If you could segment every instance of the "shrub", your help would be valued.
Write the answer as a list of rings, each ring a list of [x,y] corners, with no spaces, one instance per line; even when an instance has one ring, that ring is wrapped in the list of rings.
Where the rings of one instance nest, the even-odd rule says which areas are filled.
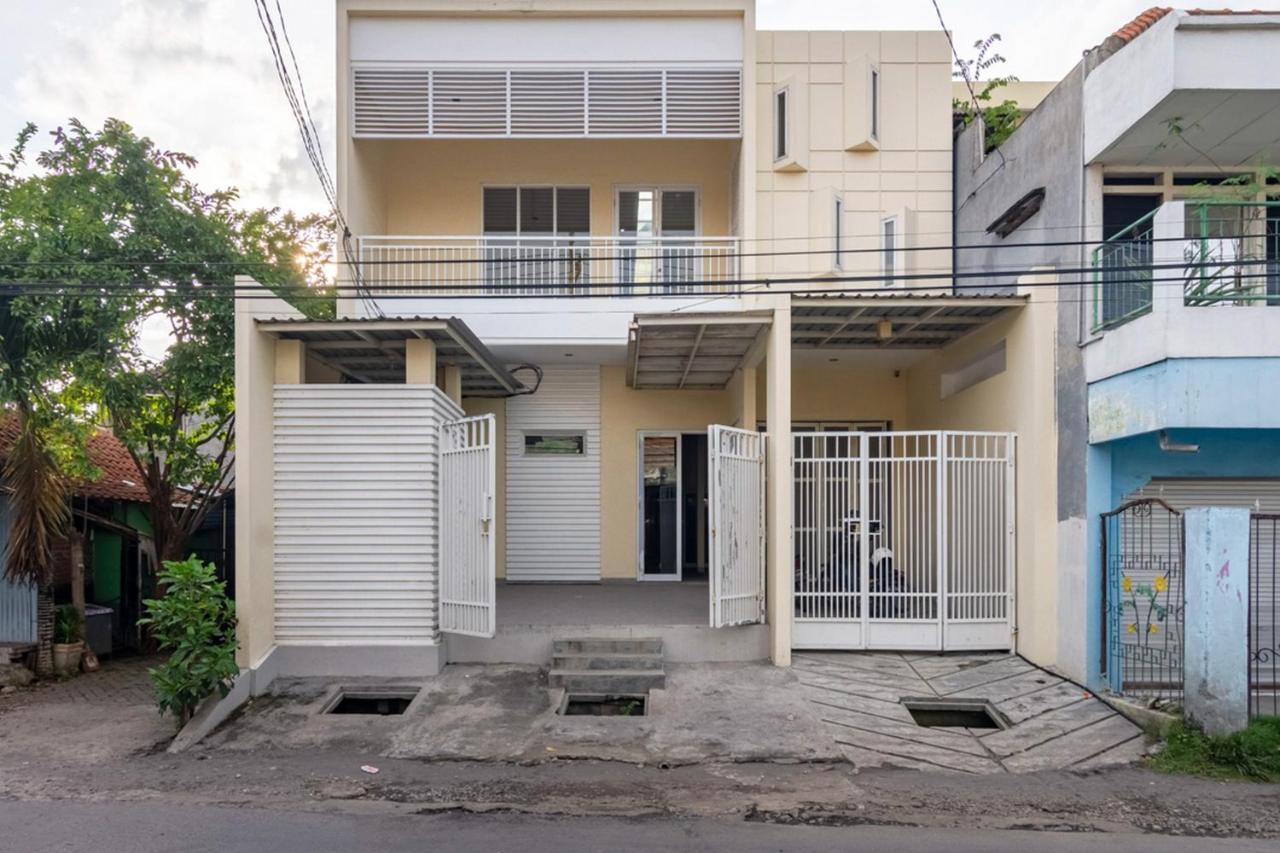
[[[156,690],[160,712],[174,714],[181,725],[188,722],[202,700],[216,692],[222,697],[227,694],[237,673],[234,605],[226,596],[224,583],[217,580],[213,567],[193,556],[183,561],[167,561],[157,576],[165,597],[143,601],[149,615],[138,623],[148,625],[161,650],[171,652],[168,661],[148,670]]]
[[[83,639],[83,620],[80,614],[72,604],[66,604],[56,608],[54,618],[54,642],[60,644],[67,644],[79,642]]]

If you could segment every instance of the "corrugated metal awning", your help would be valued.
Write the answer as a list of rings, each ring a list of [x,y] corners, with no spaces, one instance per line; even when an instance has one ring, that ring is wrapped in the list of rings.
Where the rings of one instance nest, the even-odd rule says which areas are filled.
[[[283,338],[304,341],[308,354],[354,381],[366,383],[402,383],[405,379],[405,341],[409,338],[431,339],[436,343],[437,363],[461,367],[464,397],[504,397],[525,389],[462,321],[456,318],[414,317],[387,319],[341,318],[329,321],[319,321],[302,318],[257,319],[258,330]]]
[[[792,301],[792,344],[797,348],[934,349],[942,347],[1011,310],[1024,306],[1028,298],[1022,295],[993,296],[941,294],[832,296],[795,294]]]
[[[638,315],[633,319],[628,342],[628,385],[638,389],[724,389],[735,370],[760,352],[773,317],[767,312],[739,312]]]

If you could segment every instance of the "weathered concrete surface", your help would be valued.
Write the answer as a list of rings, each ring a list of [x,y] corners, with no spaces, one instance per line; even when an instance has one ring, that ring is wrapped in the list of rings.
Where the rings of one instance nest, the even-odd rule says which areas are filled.
[[[1017,656],[1000,653],[985,654],[801,653],[794,658],[794,669],[832,737],[846,757],[859,768],[896,767],[957,773],[1017,773],[1074,767],[1096,767],[1133,762],[1145,753],[1141,730],[1079,686],[1037,668]],[[907,698],[948,697],[986,700],[1010,724],[1005,729],[930,728],[918,726],[900,700]]]
[[[590,758],[672,766],[691,763],[763,761],[839,761],[842,757],[789,671],[764,664],[668,664],[666,689],[652,691],[645,717],[566,717],[556,714],[560,696],[547,690],[544,671],[528,666],[453,666],[430,682],[395,737],[388,754],[397,758],[499,760],[525,762],[559,758]]]
[[[1185,520],[1184,704],[1187,716],[1210,733],[1228,733],[1248,727],[1249,685],[1248,637],[1249,567],[1249,508],[1208,507],[1187,509]]]

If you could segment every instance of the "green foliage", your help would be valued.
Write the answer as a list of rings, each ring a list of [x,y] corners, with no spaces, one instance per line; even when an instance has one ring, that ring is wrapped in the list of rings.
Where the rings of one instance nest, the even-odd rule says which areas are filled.
[[[1011,75],[993,77],[982,80],[988,70],[1007,61],[1002,55],[992,51],[995,44],[1001,40],[1000,34],[994,33],[973,43],[976,53],[974,60],[957,59],[955,76],[965,80],[973,87],[973,100],[953,99],[953,111],[966,128],[980,113],[985,129],[984,141],[985,151],[989,153],[1000,146],[1016,129],[1020,120],[1021,113],[1016,101],[1007,99],[994,103],[994,93],[1018,79]]]
[[[55,612],[54,621],[54,642],[61,644],[77,643],[83,640],[83,618],[73,605],[67,604],[58,607]]]
[[[1261,782],[1280,782],[1280,717],[1263,717],[1253,720],[1246,730],[1228,735],[1210,736],[1192,727],[1179,724],[1170,732],[1164,749],[1152,759],[1152,765],[1162,772],[1187,774],[1216,778],[1243,779]]]
[[[161,713],[172,713],[182,725],[188,721],[202,700],[216,693],[226,696],[237,673],[234,605],[226,596],[224,583],[217,581],[213,567],[192,556],[186,560],[165,562],[158,579],[166,590],[163,598],[144,600],[147,616],[138,623],[149,627],[161,650],[171,652],[168,661],[148,670],[155,687]]]
[[[54,453],[72,461],[83,444],[67,426],[109,414],[114,431],[132,451],[149,493],[156,546],[162,560],[180,555],[188,534],[199,525],[229,479],[234,433],[234,287],[237,274],[251,276],[317,318],[333,314],[332,290],[323,276],[333,224],[323,216],[300,217],[277,209],[242,211],[234,190],[204,192],[188,177],[194,158],[162,148],[114,118],[95,131],[74,120],[51,134],[52,144],[28,165],[27,152],[36,130],[29,124],[8,156],[0,158],[0,281],[21,283],[0,306],[0,400],[22,402],[25,395],[38,395],[26,408],[47,414],[45,432],[70,436],[53,444]],[[160,361],[147,357],[141,346],[141,322],[156,316],[169,325],[173,343]]]

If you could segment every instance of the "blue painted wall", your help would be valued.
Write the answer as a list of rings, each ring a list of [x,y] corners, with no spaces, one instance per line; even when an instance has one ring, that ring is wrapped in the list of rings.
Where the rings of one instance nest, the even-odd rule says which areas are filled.
[[[1170,453],[1159,449],[1157,433],[1148,433],[1110,442],[1090,445],[1087,460],[1087,597],[1086,654],[1085,669],[1090,687],[1099,688],[1102,620],[1101,605],[1102,568],[1100,515],[1118,505],[1124,496],[1157,477],[1191,478],[1280,477],[1280,428],[1274,429],[1178,429],[1170,431],[1170,439],[1174,442],[1200,444],[1199,453]],[[1269,393],[1280,399],[1279,386]]]
[[[0,567],[0,643],[27,644],[36,642],[37,614],[37,598],[35,586],[27,584],[14,584],[5,579]],[[9,525],[8,499],[0,493],[0,559],[4,559],[7,552]]]

